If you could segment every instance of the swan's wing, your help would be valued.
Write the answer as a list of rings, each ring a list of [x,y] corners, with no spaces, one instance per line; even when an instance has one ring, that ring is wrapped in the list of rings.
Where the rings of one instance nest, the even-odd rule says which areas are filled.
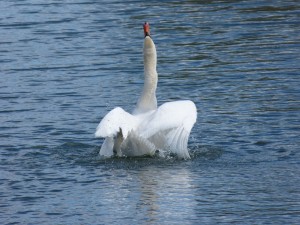
[[[110,157],[114,154],[113,152],[114,142],[113,137],[106,137],[101,147],[99,154],[102,156],[106,157]]]
[[[178,157],[185,159],[190,159],[190,156],[187,147],[190,131],[185,130],[184,127],[180,126],[180,127],[175,128],[166,133],[166,139],[167,149],[176,154],[177,154]]]
[[[126,138],[130,130],[134,129],[136,125],[136,121],[133,116],[122,109],[123,108],[118,107],[109,112],[100,122],[96,129],[95,136],[98,137],[104,137],[105,139],[101,147],[99,154],[106,157],[109,157],[113,155],[115,150],[119,156],[120,154],[120,145],[124,138]],[[120,134],[122,140],[119,139]]]
[[[197,112],[195,104],[191,101],[188,100],[184,101],[179,101],[169,102],[162,105],[154,112],[148,116],[148,118],[143,120],[143,121],[139,126],[138,130],[141,135],[142,136],[147,138],[161,131],[163,131],[176,128],[181,127],[188,132],[190,132],[197,118]]]
[[[96,129],[95,136],[98,137],[113,137],[117,135],[121,128],[123,135],[123,137],[126,138],[129,131],[133,129],[136,125],[136,121],[133,116],[122,109],[123,108],[118,107],[109,112],[101,121],[97,127]]]
[[[188,138],[191,130],[197,118],[197,112],[195,104],[191,101],[177,101],[165,103],[161,106],[153,113],[149,117],[143,121],[139,127],[138,132],[141,136],[150,140],[155,144],[156,143],[161,146],[164,145],[164,148],[169,148],[170,151],[177,154],[180,158],[190,158],[187,148]]]

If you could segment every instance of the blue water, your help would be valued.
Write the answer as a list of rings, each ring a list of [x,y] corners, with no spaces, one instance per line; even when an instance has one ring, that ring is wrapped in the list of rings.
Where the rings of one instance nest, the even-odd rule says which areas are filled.
[[[76,0],[72,1],[2,0],[0,6],[0,224],[300,224],[300,218],[300,63],[300,5],[299,1],[198,1],[116,1]],[[103,140],[94,138],[94,131],[102,117],[110,110],[119,105],[130,112],[134,107],[143,86],[143,66],[142,55],[143,35],[142,24],[146,21],[150,21],[152,37],[157,46],[159,78],[157,96],[159,104],[180,99],[189,99],[194,101],[198,109],[198,118],[188,142],[192,160],[179,160],[174,157],[162,158],[124,158],[100,159],[98,153]]]

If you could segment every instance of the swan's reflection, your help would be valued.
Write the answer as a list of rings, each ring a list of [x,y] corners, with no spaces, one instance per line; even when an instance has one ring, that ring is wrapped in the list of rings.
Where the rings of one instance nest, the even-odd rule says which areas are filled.
[[[140,183],[141,195],[137,205],[137,212],[144,214],[144,219],[149,222],[166,221],[169,219],[174,220],[179,219],[190,218],[194,211],[193,212],[195,206],[194,195],[195,190],[191,182],[190,171],[182,168],[178,169],[170,168],[171,169],[152,167],[141,170],[138,174],[138,178]]]

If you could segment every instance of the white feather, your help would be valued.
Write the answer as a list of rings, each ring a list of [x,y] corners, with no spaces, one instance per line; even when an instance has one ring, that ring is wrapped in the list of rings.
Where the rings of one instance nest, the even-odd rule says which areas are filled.
[[[112,137],[106,137],[101,147],[100,151],[100,155],[101,155],[105,157],[109,157],[113,156],[113,151],[114,141]]]
[[[124,141],[121,146],[121,151],[124,156],[138,156],[149,155],[151,156],[155,154],[156,149],[155,145],[148,140],[140,136],[133,131],[131,132],[130,132],[128,136]]]
[[[98,137],[112,137],[116,135],[120,130],[121,128],[124,138],[128,137],[127,136],[128,132],[136,127],[136,118],[132,115],[128,113],[121,108],[117,107],[112,110],[103,118],[98,126],[97,125],[95,136]]]
[[[196,121],[197,116],[196,107],[192,101],[187,100],[185,101],[177,101],[165,103],[161,106],[154,112],[147,117],[149,118],[144,119],[141,124],[138,128],[138,132],[144,137],[148,138],[158,132],[179,127],[183,127],[189,133],[193,126]]]
[[[189,101],[177,101],[165,103],[156,110],[153,110],[142,114],[132,115],[120,108],[116,108],[109,112],[103,119],[98,126],[96,132],[96,137],[106,137],[99,153],[104,156],[112,156],[114,148],[120,141],[120,139],[116,137],[122,132],[123,139],[119,149],[116,150],[117,152],[122,151],[118,155],[136,156],[145,155],[154,155],[156,148],[165,151],[170,151],[178,155],[178,157],[187,159],[190,158],[187,147],[188,138],[191,130],[196,120],[197,115],[196,108],[193,102]]]

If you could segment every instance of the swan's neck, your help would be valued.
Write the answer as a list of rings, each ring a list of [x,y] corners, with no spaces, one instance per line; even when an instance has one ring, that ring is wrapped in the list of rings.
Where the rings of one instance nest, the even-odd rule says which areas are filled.
[[[155,110],[157,107],[156,93],[157,83],[158,77],[156,69],[157,60],[156,49],[154,44],[151,38],[147,36],[145,39],[144,44],[144,86],[141,97],[140,98],[137,105],[135,112],[140,113],[146,112],[151,110]]]

